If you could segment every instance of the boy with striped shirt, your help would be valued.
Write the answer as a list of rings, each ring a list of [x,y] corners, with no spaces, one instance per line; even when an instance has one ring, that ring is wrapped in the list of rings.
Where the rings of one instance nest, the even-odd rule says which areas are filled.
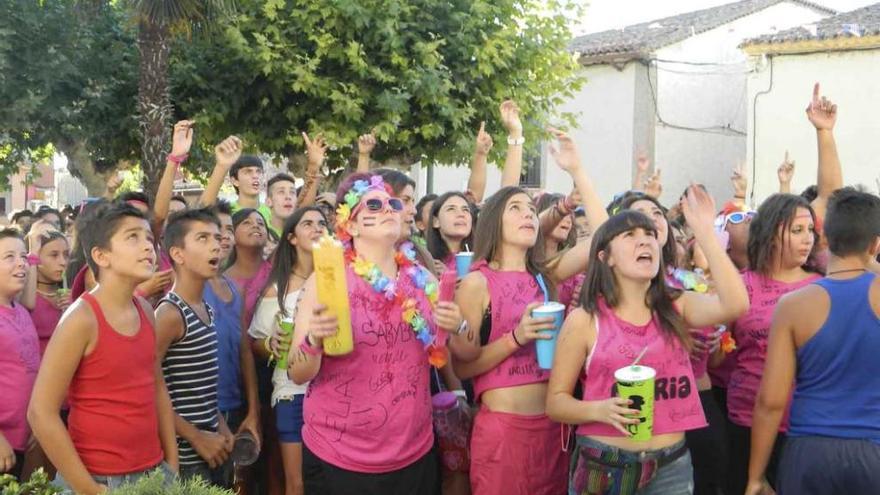
[[[180,460],[180,476],[184,479],[200,476],[211,483],[223,484],[220,467],[227,461],[233,445],[233,437],[218,410],[217,394],[218,370],[218,345],[213,312],[203,298],[205,283],[218,274],[220,266],[220,230],[218,218],[207,209],[184,210],[171,216],[165,231],[164,246],[175,270],[175,282],[171,290],[160,303],[156,311],[157,331],[157,358],[161,365],[175,414],[174,420]]]

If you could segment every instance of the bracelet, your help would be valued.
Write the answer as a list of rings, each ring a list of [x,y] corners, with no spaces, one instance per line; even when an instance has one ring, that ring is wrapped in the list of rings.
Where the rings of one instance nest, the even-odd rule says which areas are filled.
[[[467,320],[463,319],[462,322],[459,327],[455,333],[456,336],[459,336],[465,333],[468,329],[468,325]]]
[[[321,347],[316,347],[311,345],[308,334],[302,342],[299,347],[301,351],[303,351],[306,355],[313,356],[318,356],[322,354],[323,350]]]
[[[733,195],[734,199],[745,199],[745,196],[741,196]]]
[[[179,166],[188,159],[188,154],[185,153],[181,155],[174,155],[169,153],[166,158],[167,161],[175,164]]]
[[[510,338],[505,339],[507,342],[507,347],[510,348],[510,352],[514,352],[518,351],[520,347],[519,342],[513,335],[513,331],[506,335]]]
[[[518,138],[513,138],[509,136],[508,136],[507,140],[508,144],[513,146],[522,145],[525,143],[525,138],[522,136]]]
[[[28,265],[31,266],[35,266],[40,265],[41,261],[41,259],[39,255],[35,253],[29,253],[27,256],[26,260]]]

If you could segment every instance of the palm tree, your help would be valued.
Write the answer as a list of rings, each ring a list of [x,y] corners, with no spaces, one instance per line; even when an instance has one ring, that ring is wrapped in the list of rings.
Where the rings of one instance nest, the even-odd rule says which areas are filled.
[[[139,127],[142,135],[141,164],[145,177],[145,191],[153,199],[165,164],[165,155],[169,148],[169,141],[173,110],[170,102],[168,66],[174,34],[190,34],[195,31],[208,29],[220,17],[229,15],[233,9],[233,0],[133,0],[138,28],[138,37],[137,41],[140,58],[138,98],[138,111]]]

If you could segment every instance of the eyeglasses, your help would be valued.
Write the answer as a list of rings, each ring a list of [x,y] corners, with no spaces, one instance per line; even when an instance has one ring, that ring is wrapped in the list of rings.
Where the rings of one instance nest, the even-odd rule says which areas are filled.
[[[360,203],[351,214],[353,217],[361,207],[365,207],[370,212],[375,213],[383,211],[387,205],[393,212],[399,212],[403,210],[403,204],[401,200],[397,198],[388,198],[387,200],[376,198],[370,198]]]

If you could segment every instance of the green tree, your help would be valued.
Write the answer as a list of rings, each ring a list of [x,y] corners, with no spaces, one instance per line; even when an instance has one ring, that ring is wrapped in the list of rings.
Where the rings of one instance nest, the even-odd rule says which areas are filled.
[[[304,148],[300,132],[323,132],[331,146],[332,165],[345,165],[355,160],[357,136],[374,128],[380,143],[374,157],[380,161],[408,164],[417,162],[464,163],[472,153],[475,133],[483,119],[497,141],[505,139],[496,108],[503,99],[515,98],[526,116],[526,137],[533,143],[556,116],[553,109],[581,85],[573,56],[568,51],[573,6],[569,1],[497,0],[242,0],[237,5],[237,21],[228,25],[222,36],[179,47],[173,69],[175,103],[182,114],[197,118],[197,139],[205,149],[230,134],[242,136],[247,144],[260,151],[291,158],[298,167],[304,163],[296,158]]]
[[[175,35],[182,35],[187,42],[191,33],[195,31],[208,31],[218,19],[231,13],[232,0],[134,0],[132,8],[138,25],[137,45],[140,56],[137,107],[139,128],[141,133],[141,167],[145,175],[145,190],[152,198],[157,190],[165,164],[165,156],[168,151],[173,112],[170,100],[169,64]]]
[[[0,181],[6,182],[22,163],[31,163],[45,159],[55,149],[68,155],[68,170],[83,181],[90,193],[96,195],[103,191],[108,177],[120,164],[136,158],[138,144],[134,113],[136,90],[136,53],[134,49],[134,32],[126,26],[124,15],[119,9],[102,2],[79,2],[72,0],[1,0],[0,5]]]

